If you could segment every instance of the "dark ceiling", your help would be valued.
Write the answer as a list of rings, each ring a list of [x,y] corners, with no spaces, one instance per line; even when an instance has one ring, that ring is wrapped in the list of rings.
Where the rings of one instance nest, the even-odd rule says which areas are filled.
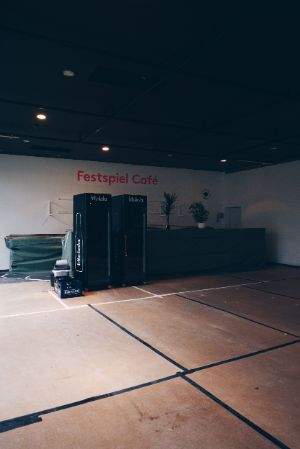
[[[276,2],[262,3],[256,9],[253,2],[150,0],[99,0],[96,7],[86,2],[57,8],[50,2],[36,2],[35,7],[26,1],[23,6],[2,6],[0,21],[1,68],[0,75],[0,153],[118,162],[124,163],[224,171],[229,172],[248,169],[300,159],[300,69],[299,56],[300,32],[298,11],[288,9],[288,3],[280,2],[283,9],[275,9]],[[42,109],[49,119],[40,123],[35,116]],[[68,78],[61,75],[64,69],[75,71],[75,77]],[[100,150],[104,143],[112,148],[107,154]],[[219,159],[228,159],[222,164]]]

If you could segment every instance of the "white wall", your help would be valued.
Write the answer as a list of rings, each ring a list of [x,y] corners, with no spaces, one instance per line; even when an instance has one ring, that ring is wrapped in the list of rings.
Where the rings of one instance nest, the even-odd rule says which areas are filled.
[[[120,194],[124,193],[143,194],[148,196],[149,206],[148,224],[164,224],[164,218],[159,215],[159,203],[162,199],[163,191],[176,192],[179,196],[179,206],[171,220],[171,224],[182,225],[192,225],[193,221],[186,207],[193,201],[201,199],[201,191],[207,187],[211,192],[211,197],[207,200],[203,201],[210,212],[208,225],[216,226],[216,213],[221,210],[221,192],[223,175],[219,173],[179,169],[173,169],[93,162],[20,156],[0,155],[0,208],[1,212],[0,227],[0,269],[7,269],[9,265],[9,252],[4,243],[4,236],[11,234],[62,233],[72,227],[72,203],[71,199],[74,194],[85,192]],[[82,170],[90,174],[99,172],[109,175],[124,175],[128,173],[129,184],[113,184],[109,187],[106,183],[77,181],[77,170]],[[157,176],[158,184],[154,185],[133,184],[132,177],[135,173],[141,176]],[[50,201],[52,215],[49,215],[49,205]]]
[[[227,206],[241,206],[243,227],[265,227],[267,231],[267,256],[269,261],[300,266],[300,161],[226,175],[218,173],[179,169],[171,169],[95,162],[18,156],[0,155],[0,269],[7,269],[9,265],[9,252],[4,243],[4,236],[11,234],[62,233],[72,227],[72,196],[77,193],[86,192],[99,192],[115,194],[130,193],[148,195],[149,207],[148,223],[164,225],[164,218],[159,213],[159,206],[164,191],[175,192],[179,195],[178,206],[171,219],[171,223],[184,226],[194,224],[186,207],[193,201],[201,199],[201,191],[207,187],[211,192],[211,198],[202,201],[210,212],[208,224],[216,227],[216,214]],[[113,184],[109,187],[106,183],[77,181],[78,169],[90,174],[101,172],[108,175],[128,175],[128,184]],[[157,177],[157,185],[134,184],[131,179],[134,174]],[[51,216],[48,207],[51,202]]]
[[[223,200],[224,206],[241,206],[243,227],[265,227],[267,231],[267,252],[268,260],[274,262],[293,265],[300,265],[300,161],[289,163],[226,175],[224,179]]]

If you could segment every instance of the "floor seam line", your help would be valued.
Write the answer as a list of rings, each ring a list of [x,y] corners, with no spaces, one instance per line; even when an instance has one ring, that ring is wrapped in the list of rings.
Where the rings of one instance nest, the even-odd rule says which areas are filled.
[[[48,292],[54,299],[66,309],[70,309],[69,308],[56,293],[50,290],[48,290]]]
[[[213,305],[191,298],[189,298],[183,295],[179,294],[176,295],[176,296],[199,304],[225,313],[232,315],[250,322],[264,327],[284,334],[289,335],[296,338],[300,338],[300,336],[289,332],[269,325],[252,319],[244,316]]]
[[[260,282],[278,282],[288,280],[300,280],[300,276],[295,276],[287,278],[274,279],[264,280]],[[244,278],[236,276],[233,276],[231,275],[232,278],[237,279],[253,281],[255,281],[254,279],[248,278]]]
[[[102,305],[119,303],[128,302],[138,301],[148,299],[154,299],[159,298],[162,296],[160,295],[151,295],[153,296],[148,296],[136,298],[122,299],[123,300],[110,301],[94,303],[92,305],[96,306],[97,305]]]
[[[88,304],[88,308],[89,307],[104,318],[113,324],[121,330],[133,338],[137,341],[145,346],[152,351],[183,371],[187,369],[187,368],[183,366],[165,354],[164,353],[133,333],[110,317],[91,305],[92,304]]]
[[[153,295],[153,297],[157,296],[160,297],[171,296],[181,294],[198,292],[203,291],[209,291],[225,289],[242,287],[250,285],[256,285],[271,282],[269,281],[257,281],[259,282],[254,282],[239,284],[229,285],[218,287],[213,287],[205,288],[190,290],[181,291],[166,293],[156,294],[158,293],[154,293],[148,292]]]
[[[156,294],[149,292],[152,296],[146,297],[127,299],[123,300],[103,303],[99,302],[100,303],[94,303],[94,305],[103,305],[111,303],[115,303],[119,302],[120,303],[128,301],[140,300],[145,299],[151,299],[164,298],[170,296],[174,296],[186,293],[191,293],[203,291],[209,291],[230,288],[234,288],[241,287],[249,285],[255,285],[260,284],[264,282],[270,282],[268,281],[259,281],[261,282],[256,282],[248,284],[242,284],[211,288],[204,289],[190,290],[185,291],[181,292],[174,292],[170,293]],[[30,314],[39,314],[43,313],[54,312],[66,309],[66,310],[70,310],[84,307],[88,307],[88,304],[74,305],[68,306],[63,303],[65,309],[55,309],[27,312],[18,314],[4,315],[0,315],[0,319],[3,318],[10,318],[29,315]],[[48,291],[49,295],[51,293],[52,296],[52,291]],[[56,296],[55,299],[59,299]],[[258,290],[261,291],[263,290]]]
[[[291,449],[281,441],[262,428],[230,406],[226,403],[210,392],[196,382],[182,374],[180,377],[203,394],[210,399],[226,410],[245,424],[247,425],[259,434],[274,444],[281,449]]]
[[[246,354],[234,357],[206,365],[201,366],[194,368],[188,369],[182,373],[186,375],[191,374],[195,372],[199,372],[203,370],[209,369],[231,363],[237,361],[243,360],[249,358],[259,355],[274,351],[296,344],[300,343],[300,339],[296,339],[282,344],[260,350]]]
[[[42,420],[41,416],[80,406],[88,403],[98,401],[116,396],[141,389],[150,386],[155,385],[175,379],[180,377],[181,373],[177,372],[172,375],[167,376],[157,379],[139,384],[119,390],[111,392],[93,396],[83,399],[55,407],[50,408],[28,414],[21,416],[8,419],[0,421],[0,433],[2,433],[39,422],[43,421]]]
[[[0,315],[0,319],[18,317],[32,315],[36,315],[44,313],[49,313],[63,311],[68,310],[72,310],[81,308],[88,307],[88,304],[77,304],[75,305],[70,305],[66,307],[62,308],[32,311],[33,312],[25,312],[16,314]],[[127,300],[114,301],[110,302],[101,303],[93,303],[93,305],[103,305],[110,304],[119,303],[138,300],[149,299],[154,299],[161,298],[161,296],[159,295],[155,295],[155,297],[151,296],[152,297],[135,298]],[[50,293],[50,291],[47,292]]]
[[[132,287],[139,290],[144,292],[150,295],[156,295],[150,292],[149,291],[137,286],[133,285]]]
[[[286,295],[285,294],[281,294],[276,292],[266,290],[262,290],[257,288],[247,286],[244,288],[246,288],[258,291],[267,293],[272,294],[283,297],[293,300],[295,300],[300,301],[300,298],[295,297]],[[248,285],[250,285],[249,283]]]

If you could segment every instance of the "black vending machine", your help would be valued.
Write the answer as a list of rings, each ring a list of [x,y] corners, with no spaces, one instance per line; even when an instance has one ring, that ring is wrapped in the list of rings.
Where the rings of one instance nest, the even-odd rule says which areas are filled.
[[[84,193],[73,196],[73,205],[74,267],[75,278],[80,279],[85,290],[94,290],[106,287],[111,283],[111,199],[111,195],[108,194]]]
[[[147,230],[147,197],[139,195],[120,195],[112,198],[113,224],[113,283],[126,285],[142,283],[146,280],[146,254],[147,244],[146,240]]]

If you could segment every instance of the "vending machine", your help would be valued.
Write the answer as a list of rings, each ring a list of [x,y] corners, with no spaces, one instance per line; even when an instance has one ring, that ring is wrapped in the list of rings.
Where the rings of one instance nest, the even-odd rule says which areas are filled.
[[[147,230],[147,197],[139,195],[120,195],[112,198],[113,224],[113,282],[119,285],[142,284],[146,278],[146,256],[147,244],[146,240]]]
[[[96,290],[106,287],[111,284],[111,277],[112,273],[111,266],[112,255],[111,240],[112,221],[111,210],[111,195],[108,194],[84,193],[73,196],[73,226],[74,270],[75,278],[80,279],[85,290]]]

